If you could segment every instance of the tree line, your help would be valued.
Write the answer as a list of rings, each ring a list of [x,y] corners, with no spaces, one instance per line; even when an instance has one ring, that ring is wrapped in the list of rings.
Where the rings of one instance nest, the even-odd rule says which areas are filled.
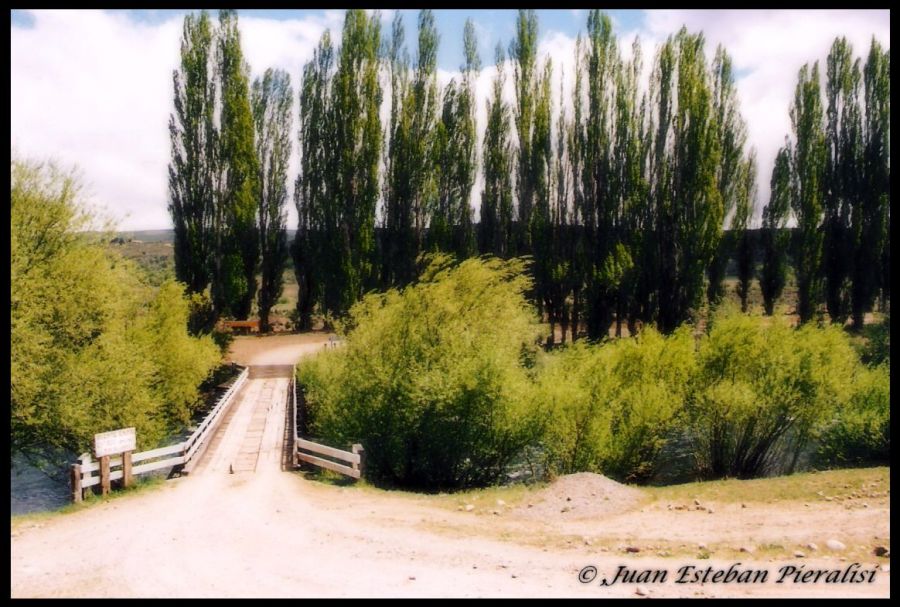
[[[496,67],[480,151],[475,120],[475,83],[481,68],[474,25],[469,19],[464,30],[464,60],[458,76],[441,89],[436,79],[439,36],[432,11],[418,13],[416,56],[408,55],[403,17],[397,14],[386,37],[378,14],[348,10],[338,48],[326,30],[299,78],[299,172],[293,186],[299,226],[290,250],[299,288],[297,311],[300,329],[311,329],[313,313],[341,318],[366,291],[405,286],[416,280],[424,253],[442,251],[462,259],[476,255],[529,258],[533,284],[529,296],[565,341],[585,326],[590,340],[653,323],[666,333],[722,300],[728,258],[737,261],[738,295],[746,311],[758,255],[763,259],[758,278],[767,314],[772,314],[786,283],[789,261],[795,266],[801,322],[815,318],[821,302],[834,322],[852,318],[858,328],[878,294],[889,298],[889,53],[874,41],[864,65],[844,38],[836,40],[827,60],[824,104],[817,65],[801,69],[791,115],[793,131],[775,160],[769,202],[763,207],[761,253],[748,233],[757,194],[757,163],[740,110],[732,59],[721,45],[707,61],[704,35],[680,29],[657,48],[646,82],[639,39],[624,57],[608,16],[594,9],[577,41],[573,90],[552,91],[553,62],[537,57],[538,24],[534,10],[519,10],[512,43],[495,48]],[[181,70],[175,72],[176,110],[171,123],[173,154],[170,207],[176,227],[176,272],[194,293],[210,288],[214,313],[246,316],[254,297],[256,271],[262,266],[259,306],[261,319],[279,295],[285,259],[284,214],[292,103],[289,75],[269,69],[248,98],[249,71],[241,57],[236,14],[222,11],[217,32],[206,15],[185,17]],[[479,220],[469,204],[479,163],[484,177]],[[515,94],[510,104],[503,93],[509,77]],[[384,125],[379,114],[384,100],[390,108]]]
[[[288,73],[270,69],[250,85],[250,68],[243,57],[236,11],[221,10],[216,28],[206,11],[184,17],[180,67],[173,72],[174,110],[169,123],[172,157],[169,167],[169,209],[174,225],[175,270],[177,279],[186,284],[190,293],[204,295],[209,288],[209,301],[200,300],[191,317],[194,332],[209,332],[219,316],[248,317],[256,298],[263,331],[268,329],[268,313],[281,295],[283,270],[287,260],[285,201],[287,197],[286,179],[289,159],[293,96]],[[261,271],[261,281],[257,290],[257,273]]]

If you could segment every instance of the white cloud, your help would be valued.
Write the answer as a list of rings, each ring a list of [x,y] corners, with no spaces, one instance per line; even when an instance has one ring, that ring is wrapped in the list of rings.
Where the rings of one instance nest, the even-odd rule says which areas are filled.
[[[172,72],[178,65],[182,20],[180,16],[155,24],[140,23],[120,12],[64,11],[29,11],[34,21],[29,27],[11,27],[11,143],[20,155],[39,158],[52,157],[64,165],[78,165],[84,178],[90,202],[117,220],[121,230],[163,228],[171,226],[167,208],[167,165],[170,159],[168,121],[172,106]],[[245,54],[256,76],[270,66],[287,69],[295,86],[303,63],[312,57],[313,50],[326,26],[339,40],[342,12],[329,11],[322,17],[277,21],[242,16],[240,23]]]
[[[837,36],[846,36],[853,46],[855,56],[866,57],[873,36],[886,46],[890,47],[890,14],[888,10],[868,11],[805,10],[801,11],[673,11],[649,11],[643,28],[650,37],[660,41],[684,25],[692,32],[703,31],[707,42],[707,53],[711,59],[717,44],[722,44],[732,57],[739,76],[736,83],[741,105],[741,111],[748,125],[748,143],[757,149],[759,165],[759,196],[755,215],[758,221],[763,205],[768,202],[770,178],[776,154],[790,130],[789,110],[799,70],[804,63],[818,61],[824,79],[824,62],[833,41]]]

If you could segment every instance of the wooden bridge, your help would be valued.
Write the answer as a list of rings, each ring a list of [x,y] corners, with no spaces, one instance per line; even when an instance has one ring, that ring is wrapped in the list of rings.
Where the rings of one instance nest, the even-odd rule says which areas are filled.
[[[302,406],[298,405],[294,365],[253,365],[242,369],[212,409],[187,439],[176,444],[138,453],[129,452],[93,459],[90,454],[83,454],[71,468],[72,501],[80,501],[87,492],[98,486],[102,494],[108,493],[114,480],[127,487],[135,476],[163,470],[182,475],[207,473],[252,474],[261,466],[279,466],[283,469],[292,469],[304,464],[310,464],[335,471],[357,479],[361,478],[364,464],[364,452],[360,445],[354,445],[349,452],[327,446],[302,438],[298,430],[298,415],[302,415]]]

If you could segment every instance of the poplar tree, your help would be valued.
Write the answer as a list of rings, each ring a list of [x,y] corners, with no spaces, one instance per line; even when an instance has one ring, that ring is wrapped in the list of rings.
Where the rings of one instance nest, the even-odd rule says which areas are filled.
[[[419,15],[418,44],[415,72],[403,97],[396,125],[392,132],[390,144],[391,152],[390,181],[386,230],[388,238],[396,237],[397,241],[389,251],[390,258],[388,270],[390,284],[405,285],[412,281],[416,274],[416,260],[425,247],[425,232],[431,216],[437,207],[437,181],[435,174],[436,147],[438,116],[438,93],[436,81],[436,59],[438,36],[431,10],[422,10]]]
[[[173,71],[174,100],[175,112],[170,115],[169,126],[172,158],[168,168],[169,201],[168,208],[174,227],[174,254],[176,278],[187,286],[189,293],[202,293],[210,284],[210,266],[215,239],[214,234],[215,188],[214,171],[216,132],[214,119],[216,107],[214,71],[215,34],[213,24],[204,10],[197,16],[189,14],[184,17],[179,69]]]
[[[802,324],[814,318],[821,298],[821,266],[823,239],[821,228],[823,217],[823,185],[826,157],[826,149],[820,88],[818,62],[810,68],[808,64],[804,65],[799,72],[795,95],[790,111],[794,140],[792,148],[793,154],[791,166],[792,180],[791,208],[797,221],[797,243],[795,259],[798,293],[798,303],[797,312]]]
[[[252,92],[252,104],[256,135],[256,150],[259,169],[257,198],[259,202],[258,225],[260,240],[260,256],[261,276],[258,301],[260,328],[264,333],[269,330],[269,313],[281,295],[283,287],[283,273],[287,262],[286,218],[285,206],[287,198],[287,174],[291,151],[290,134],[292,126],[293,95],[289,76],[285,71],[268,68],[262,78],[254,81]]]
[[[519,9],[516,22],[516,36],[510,45],[509,54],[512,63],[516,104],[514,114],[514,118],[518,140],[516,159],[516,182],[517,202],[516,225],[516,249],[512,254],[524,254],[530,252],[530,221],[534,200],[536,185],[533,180],[531,152],[536,86],[537,19],[533,10]]]
[[[763,298],[765,313],[771,316],[774,312],[775,304],[780,297],[786,282],[787,258],[790,237],[785,225],[790,214],[792,194],[791,160],[792,152],[787,141],[785,146],[780,149],[776,157],[770,184],[771,188],[770,202],[763,209],[762,222],[763,263],[759,282]]]
[[[483,144],[483,163],[484,185],[481,199],[479,233],[479,249],[482,254],[491,254],[501,257],[509,257],[514,251],[512,175],[514,169],[512,161],[512,152],[510,140],[510,110],[503,98],[505,57],[502,47],[498,44],[495,57],[497,72],[493,84],[491,97],[487,103],[487,122]]]
[[[326,178],[325,215],[323,241],[330,244],[321,248],[331,256],[330,271],[322,274],[323,312],[342,317],[364,292],[377,284],[374,234],[376,205],[379,194],[379,160],[381,156],[381,127],[379,113],[383,91],[379,80],[380,16],[376,14],[369,16],[361,8],[346,11],[341,43],[336,62],[336,71],[331,82],[331,100],[330,115],[326,122],[331,124],[329,146],[333,151],[325,173]]]
[[[299,127],[300,159],[300,172],[295,183],[294,194],[298,217],[298,228],[292,248],[295,275],[298,285],[297,317],[300,330],[312,330],[312,314],[315,304],[322,298],[324,277],[338,270],[334,265],[336,252],[331,248],[338,244],[333,238],[335,224],[334,213],[330,211],[329,190],[331,183],[329,172],[336,169],[336,156],[333,132],[334,126],[331,109],[331,81],[334,62],[334,49],[331,42],[330,32],[326,30],[314,52],[313,59],[304,66],[300,92]]]
[[[213,289],[213,301],[219,314],[231,314],[239,318],[245,318],[249,315],[256,292],[256,278],[259,254],[259,238],[256,222],[258,205],[257,196],[258,163],[254,143],[254,127],[249,95],[249,67],[244,60],[241,48],[237,14],[235,10],[221,10],[219,16],[219,29],[217,61],[217,77],[221,100],[220,122],[216,164],[219,187],[215,218],[217,240]]]
[[[854,247],[852,275],[852,314],[854,327],[859,331],[863,326],[865,312],[870,310],[880,286],[885,303],[890,293],[890,50],[885,50],[873,39],[863,71],[865,114],[863,131],[862,174],[859,193],[854,199],[851,214]]]
[[[613,154],[615,119],[616,76],[620,61],[610,18],[596,9],[588,15],[588,33],[585,63],[587,78],[587,111],[582,128],[583,171],[581,176],[583,193],[580,215],[585,236],[584,251],[588,259],[586,282],[587,292],[586,304],[588,337],[594,341],[605,336],[612,321],[625,252],[618,242],[618,226],[619,216],[617,184],[614,179]]]
[[[731,224],[731,230],[735,243],[735,255],[737,264],[738,278],[737,292],[741,302],[741,311],[748,312],[748,299],[754,272],[754,258],[753,241],[749,228],[750,218],[752,214],[756,197],[756,179],[757,167],[755,150],[752,150],[746,161],[741,163],[736,187],[734,215]]]
[[[732,218],[730,237],[724,236],[720,239],[718,248],[707,269],[708,282],[707,297],[709,303],[715,305],[721,300],[725,293],[723,281],[732,246],[748,243],[741,232],[740,224],[746,225],[747,215],[735,217],[741,197],[746,195],[744,148],[746,137],[746,126],[739,112],[737,95],[731,58],[723,47],[718,45],[712,66],[713,86],[713,103],[716,135],[719,152],[719,162],[716,168],[716,185],[722,200],[724,216]]]
[[[845,38],[838,38],[834,42],[826,60],[826,160],[823,187],[824,219],[823,253],[822,257],[825,301],[831,321],[843,325],[849,313],[850,303],[850,284],[853,248],[850,219],[855,200],[861,195],[862,157],[862,118],[860,114],[859,91],[861,78],[859,62],[853,60],[852,47]]]
[[[444,91],[442,113],[435,132],[435,160],[434,169],[438,180],[437,206],[431,216],[428,237],[431,249],[452,252],[460,259],[468,258],[475,250],[475,242],[471,207],[469,201],[475,177],[476,159],[476,139],[474,107],[474,81],[480,66],[473,22],[468,19],[464,29],[465,62],[461,68],[461,81],[451,80]]]
[[[658,297],[659,327],[664,332],[671,331],[698,311],[702,302],[705,271],[716,252],[722,235],[724,208],[716,177],[720,159],[715,112],[704,54],[703,34],[690,34],[683,28],[662,46],[658,58],[654,85],[657,110],[655,145],[656,165],[654,201],[659,223],[657,234],[660,261]]]

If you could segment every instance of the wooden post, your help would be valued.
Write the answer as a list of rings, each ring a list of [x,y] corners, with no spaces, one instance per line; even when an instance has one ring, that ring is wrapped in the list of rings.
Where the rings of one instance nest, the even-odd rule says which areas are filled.
[[[81,470],[81,464],[72,464],[70,472],[71,474],[71,480],[72,498],[73,502],[77,503],[82,501]]]
[[[90,453],[84,453],[79,459],[79,464],[83,467],[91,463],[91,457]],[[93,492],[93,489],[90,487],[82,487],[82,494],[83,498],[88,492]]]
[[[359,455],[360,460],[358,466],[360,474],[360,479],[364,478],[365,474],[365,449],[361,444],[357,443],[357,444],[352,445],[352,453]],[[354,468],[357,466],[354,464]]]
[[[127,451],[122,454],[122,463],[123,471],[122,484],[123,488],[128,488],[132,483],[132,451]]]
[[[108,455],[100,457],[100,476],[101,494],[106,497],[110,491],[110,459]]]

